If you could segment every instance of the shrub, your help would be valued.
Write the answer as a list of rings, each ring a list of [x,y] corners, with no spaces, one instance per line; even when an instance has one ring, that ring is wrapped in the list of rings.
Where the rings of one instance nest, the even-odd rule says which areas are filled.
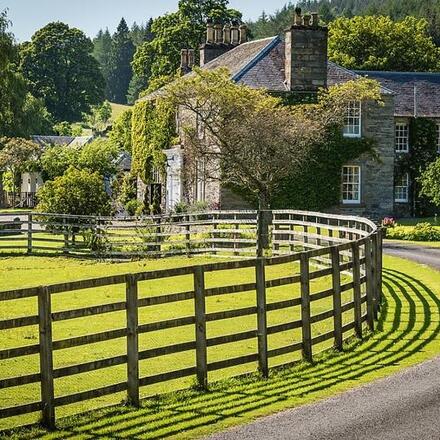
[[[129,200],[124,206],[129,216],[141,215],[144,209],[144,204],[141,202],[137,200]]]
[[[387,228],[387,238],[391,239],[395,239],[413,241],[440,241],[440,228],[433,226],[428,223],[420,223],[413,227],[397,226],[393,228]]]
[[[382,221],[382,227],[387,228],[392,228],[396,226],[396,222],[394,218],[390,217],[385,217]]]
[[[92,173],[88,170],[80,170],[70,167],[63,175],[45,183],[38,193],[38,202],[37,211],[44,212],[78,215],[109,215],[111,210],[110,199],[105,190],[103,177],[97,172]]]

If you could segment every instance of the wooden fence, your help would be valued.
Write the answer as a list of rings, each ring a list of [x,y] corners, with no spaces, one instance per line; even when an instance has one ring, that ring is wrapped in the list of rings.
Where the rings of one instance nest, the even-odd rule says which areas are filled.
[[[381,302],[382,252],[382,232],[370,221],[355,217],[346,217],[288,211],[275,211],[272,217],[272,256],[211,263],[202,265],[104,277],[45,286],[0,292],[0,303],[26,298],[35,298],[38,302],[38,314],[8,319],[0,321],[0,331],[30,326],[39,326],[39,343],[0,350],[0,362],[39,354],[40,372],[4,378],[0,382],[0,390],[39,382],[41,390],[41,400],[0,408],[0,419],[41,411],[43,424],[50,429],[55,428],[55,408],[123,391],[132,405],[139,406],[141,388],[179,378],[194,376],[202,389],[208,387],[208,373],[234,366],[256,362],[263,377],[269,376],[269,359],[300,351],[305,360],[312,362],[316,344],[331,340],[336,349],[341,350],[344,339],[353,334],[362,338],[363,322],[373,331]],[[62,293],[120,285],[125,286],[126,300],[97,306],[52,312],[53,296]],[[55,339],[52,334],[53,324],[60,321],[89,317],[91,325],[95,316],[116,311],[126,311],[126,325],[116,329],[63,339]],[[93,389],[66,395],[57,395],[53,380],[126,364],[126,380]],[[126,338],[126,354],[54,368],[54,351],[112,340]],[[152,375],[141,375],[139,365],[143,360],[190,351],[195,352],[193,366],[181,368]],[[139,350],[139,336],[146,333],[178,328],[193,325],[194,338],[188,341]],[[150,280],[163,280],[181,276],[192,276],[192,290],[180,292],[167,292],[158,296],[139,297],[139,283]],[[180,304],[184,301],[193,301],[193,313],[187,316],[152,322],[141,322],[139,318],[141,309],[159,305]],[[255,329],[212,337],[207,333],[207,323],[254,315],[256,323]],[[213,361],[208,358],[208,348],[239,341],[248,341],[253,339],[257,341],[258,350],[254,353]],[[255,291],[253,306],[207,313],[206,304],[207,298],[234,295]],[[206,274],[226,273],[231,274],[247,268],[254,271],[252,282],[206,287]],[[268,312],[289,308],[300,311],[300,318],[268,326]],[[299,286],[300,296],[276,301],[267,301],[267,289],[281,286],[293,291],[293,286]],[[268,336],[294,329],[301,332],[300,340],[286,340],[283,346],[272,348],[268,342]],[[269,268],[293,263],[295,269],[290,275],[268,279],[267,275]],[[311,305],[326,298],[331,301],[332,307],[317,314],[311,314]],[[326,278],[331,278],[329,288],[311,293],[311,281]],[[332,320],[331,330],[320,334],[314,334],[312,325],[325,320]],[[342,294],[351,291],[351,300],[343,303]],[[344,324],[342,316],[348,312],[352,318]],[[342,274],[349,274],[349,282],[343,282]],[[218,225],[221,220],[220,215],[213,220]],[[218,252],[216,246],[209,251]]]

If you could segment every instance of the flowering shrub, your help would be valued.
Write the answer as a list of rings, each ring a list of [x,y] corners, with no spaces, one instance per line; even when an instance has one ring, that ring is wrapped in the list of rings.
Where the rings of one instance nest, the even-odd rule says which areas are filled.
[[[382,221],[382,227],[387,228],[393,228],[396,226],[396,222],[394,218],[390,217],[385,217]]]
[[[429,223],[420,223],[413,227],[401,226],[396,226],[392,228],[387,228],[387,238],[392,239],[404,240],[413,241],[440,241],[440,227],[433,226]]]

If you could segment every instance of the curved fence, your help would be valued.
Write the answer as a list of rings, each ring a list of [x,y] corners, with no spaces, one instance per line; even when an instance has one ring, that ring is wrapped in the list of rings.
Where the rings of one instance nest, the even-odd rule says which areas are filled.
[[[209,381],[258,369],[265,378],[269,375],[269,367],[288,364],[301,358],[311,362],[315,352],[332,347],[341,350],[345,339],[353,336],[362,337],[364,323],[373,331],[381,299],[382,255],[382,231],[373,223],[363,218],[293,211],[245,212],[236,211],[185,215],[184,221],[170,221],[166,227],[175,228],[177,236],[185,236],[182,252],[240,256],[259,253],[265,256],[105,277],[94,279],[0,292],[0,303],[6,307],[7,319],[0,320],[0,340],[7,342],[0,350],[0,402],[8,402],[9,406],[0,408],[0,420],[41,411],[43,423],[50,428],[55,427],[55,408],[125,392],[131,405],[138,406],[140,397],[165,391],[157,386],[166,382],[165,390],[189,386],[195,376],[200,387],[205,388]],[[33,222],[42,215],[28,214],[29,235],[38,234]],[[147,242],[164,250],[165,235],[158,241]],[[153,224],[159,234],[165,234],[162,220]],[[97,221],[95,234],[100,234],[105,225]],[[68,245],[54,251],[71,252]],[[100,373],[104,368],[112,371],[107,376]],[[31,345],[23,339],[39,339]],[[57,216],[56,227],[64,224]],[[42,249],[31,246],[31,252]],[[209,234],[199,239],[198,234]]]

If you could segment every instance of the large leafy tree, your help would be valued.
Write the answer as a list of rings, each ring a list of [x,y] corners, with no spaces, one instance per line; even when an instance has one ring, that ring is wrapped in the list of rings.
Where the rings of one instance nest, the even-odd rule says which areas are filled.
[[[440,48],[437,48],[428,33],[428,24],[426,20],[407,16],[403,21],[395,22],[386,16],[365,16],[367,17],[342,18],[336,19],[330,26],[329,49],[329,58],[333,61],[348,68],[367,70],[426,71],[435,71],[440,69]]]
[[[421,185],[420,195],[425,197],[432,202],[435,206],[440,207],[440,159],[437,159],[436,161],[430,164],[424,172],[423,172],[419,181]]]
[[[43,99],[48,110],[57,121],[66,121],[71,122],[81,120],[83,113],[89,113],[92,106],[102,102],[104,94],[104,79],[100,71],[98,63],[92,55],[93,45],[83,32],[60,22],[54,22],[47,25],[33,35],[31,42],[24,44],[21,51],[21,70],[28,81],[32,92],[35,96]]]
[[[0,121],[0,136],[27,136],[38,133],[50,133],[51,129],[51,122],[50,117],[41,100],[36,98],[29,93],[25,80],[19,72],[17,67],[18,61],[18,51],[13,36],[8,30],[9,23],[5,12],[0,12]]]
[[[150,81],[156,78],[166,76],[173,76],[177,71],[180,64],[180,50],[184,48],[198,49],[203,40],[206,28],[206,19],[211,18],[217,22],[223,22],[242,17],[237,10],[228,8],[228,0],[180,0],[176,12],[166,14],[154,20],[151,28],[154,38],[151,42],[146,42],[138,48],[133,60],[133,68],[136,75],[145,77]]]
[[[110,59],[110,68],[107,87],[108,87],[108,97],[110,101],[123,104],[127,103],[127,94],[130,82],[133,74],[131,64],[135,50],[135,47],[131,39],[130,31],[124,18],[122,18],[113,37]]]

